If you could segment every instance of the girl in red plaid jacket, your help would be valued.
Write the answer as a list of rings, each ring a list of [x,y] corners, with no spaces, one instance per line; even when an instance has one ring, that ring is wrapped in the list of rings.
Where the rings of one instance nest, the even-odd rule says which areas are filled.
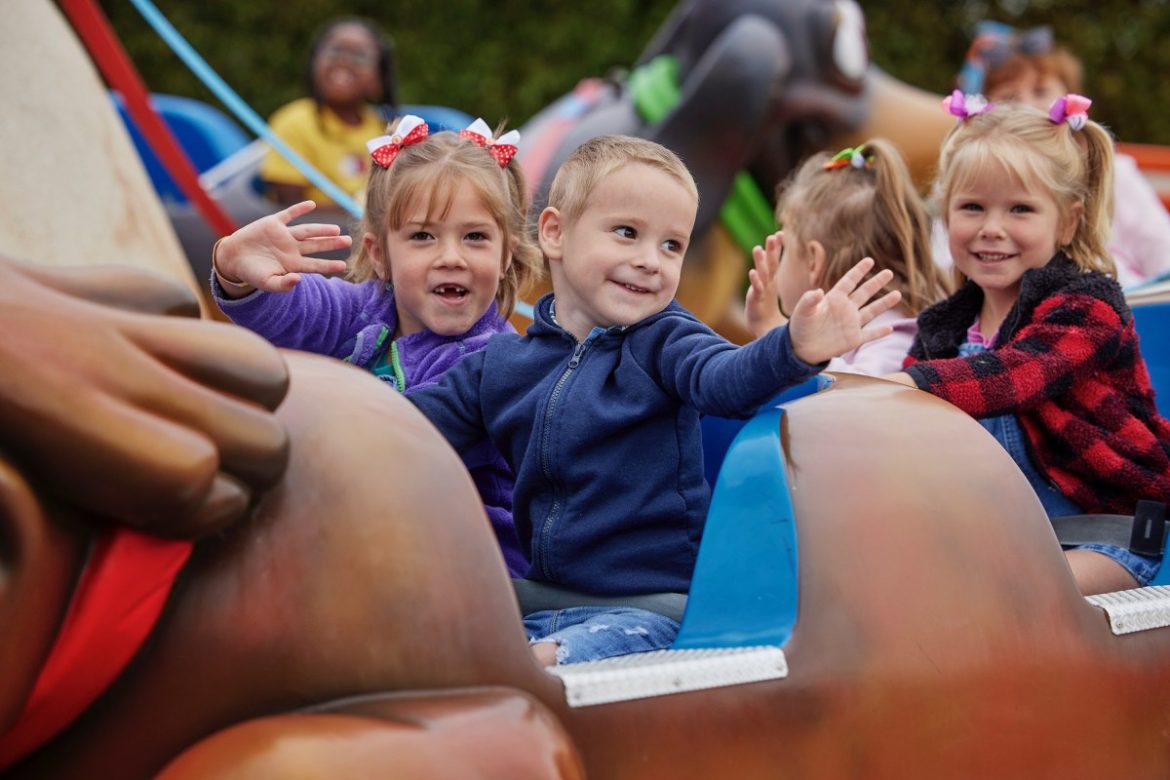
[[[919,314],[919,331],[902,372],[886,377],[931,392],[973,415],[1003,444],[1029,480],[1050,517],[1086,513],[1132,514],[1139,498],[1170,502],[1170,423],[1157,413],[1150,379],[1139,351],[1133,316],[1115,279],[1114,263],[1105,247],[1112,209],[1113,142],[1106,130],[1087,117],[1088,99],[1072,94],[1055,101],[1048,115],[1023,104],[990,106],[980,99],[956,92],[946,104],[961,119],[943,143],[935,189],[960,283],[955,294]],[[1149,584],[1160,561],[1114,546],[1090,545],[1068,551],[1069,563],[1081,589],[1089,594]]]

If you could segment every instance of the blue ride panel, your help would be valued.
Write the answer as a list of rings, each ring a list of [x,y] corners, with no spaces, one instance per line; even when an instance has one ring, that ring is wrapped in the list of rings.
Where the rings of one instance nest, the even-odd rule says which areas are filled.
[[[190,98],[158,93],[153,93],[150,98],[154,109],[164,120],[197,171],[202,173],[248,144],[250,139],[243,129],[225,114],[209,104]],[[127,112],[123,99],[119,93],[111,92],[111,97],[145,167],[157,194],[165,201],[186,204],[187,198],[167,172]]]
[[[745,422],[729,447],[714,490],[685,613],[674,649],[720,648],[765,645],[783,646],[790,636],[797,616],[798,596],[797,538],[780,437],[781,408],[769,408]]]
[[[701,421],[705,476],[709,485],[714,488],[729,446],[746,423],[747,419],[734,419],[708,415],[703,417]],[[832,380],[824,375],[817,375],[783,391],[760,408],[765,409],[814,393],[828,386]]]
[[[473,122],[475,118],[460,110],[446,106],[434,105],[410,104],[399,107],[399,115],[414,114],[427,122],[429,133],[436,133],[443,130],[458,132],[466,128]],[[489,121],[489,126],[495,133],[495,128]]]
[[[1135,322],[1139,336],[1141,353],[1146,363],[1155,392],[1158,411],[1164,417],[1170,417],[1170,302],[1132,306]]]

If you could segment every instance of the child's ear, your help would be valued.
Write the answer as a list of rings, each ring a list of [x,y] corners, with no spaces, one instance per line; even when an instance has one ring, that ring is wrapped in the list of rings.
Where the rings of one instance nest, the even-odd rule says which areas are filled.
[[[390,280],[390,269],[382,250],[381,244],[373,233],[365,232],[362,237],[363,250],[370,259],[373,268],[378,278],[385,282]]]
[[[808,259],[808,269],[810,288],[821,288],[828,255],[822,243],[816,240],[810,240],[805,248]]]
[[[1084,217],[1084,203],[1078,200],[1070,209],[1067,223],[1063,226],[1059,240],[1058,247],[1066,247],[1071,244]]]
[[[540,247],[546,258],[550,260],[560,260],[562,256],[563,218],[559,211],[553,207],[546,207],[540,215],[538,225],[538,234]]]

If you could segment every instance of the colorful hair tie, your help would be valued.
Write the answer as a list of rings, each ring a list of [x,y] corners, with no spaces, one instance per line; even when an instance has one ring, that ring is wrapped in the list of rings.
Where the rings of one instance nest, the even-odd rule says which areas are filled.
[[[1074,130],[1078,131],[1083,129],[1088,120],[1087,112],[1092,103],[1090,99],[1073,93],[1069,93],[1055,101],[1049,109],[1049,119],[1055,124],[1065,122]]]
[[[383,168],[388,168],[397,156],[403,147],[418,143],[426,139],[429,133],[429,128],[425,120],[415,115],[403,115],[398,123],[393,135],[383,135],[367,141],[367,146],[374,162]]]
[[[520,134],[516,129],[503,134],[499,139],[494,139],[491,130],[482,118],[477,118],[473,123],[459,133],[460,137],[467,139],[478,145],[487,149],[497,161],[501,168],[505,168],[517,153]]]
[[[872,168],[873,156],[863,154],[863,146],[852,148],[845,148],[823,164],[823,169],[830,170],[850,166],[856,169]]]
[[[989,102],[982,95],[976,94],[969,95],[956,88],[951,94],[944,98],[942,102],[945,109],[961,121],[986,112],[993,108],[994,104]]]

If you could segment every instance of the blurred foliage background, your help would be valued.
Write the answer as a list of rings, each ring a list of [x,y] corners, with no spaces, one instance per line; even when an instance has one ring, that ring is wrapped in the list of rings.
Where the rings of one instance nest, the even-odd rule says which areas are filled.
[[[494,123],[503,120],[516,127],[582,79],[631,66],[674,5],[673,0],[594,0],[590,2],[489,0],[254,0],[250,2],[155,0],[160,11],[240,96],[262,116],[303,93],[308,46],[318,28],[335,16],[357,14],[379,22],[395,40],[401,102],[450,105]],[[1085,62],[1086,93],[1095,100],[1092,115],[1112,128],[1119,140],[1170,145],[1170,45],[1170,0],[860,0],[867,24],[872,62],[901,81],[941,94],[950,90],[976,22],[987,17],[1022,28],[1050,23],[1057,38]],[[152,30],[128,0],[101,0],[101,4],[151,91],[195,97],[219,105]]]

